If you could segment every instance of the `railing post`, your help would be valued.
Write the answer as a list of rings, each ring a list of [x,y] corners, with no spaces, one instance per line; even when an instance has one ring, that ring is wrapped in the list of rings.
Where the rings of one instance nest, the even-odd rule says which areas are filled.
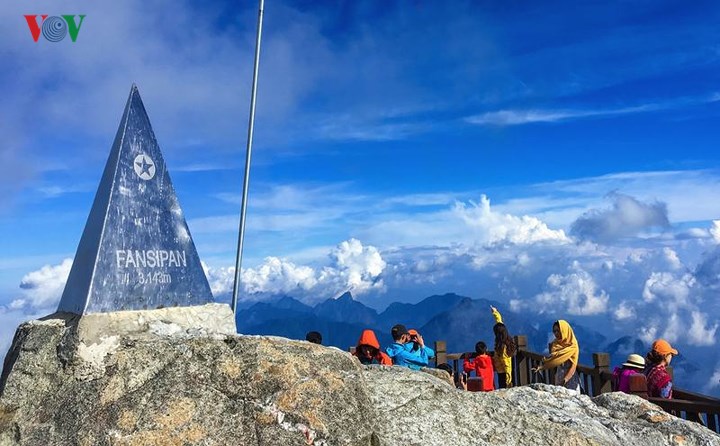
[[[445,341],[435,341],[434,345],[435,349],[435,366],[443,363],[447,363],[447,350]]]
[[[610,373],[610,355],[606,353],[593,353],[593,358],[594,370],[592,382],[593,389],[592,396],[597,396],[603,393],[607,393],[612,391],[611,380],[604,378],[602,374],[604,372]]]
[[[517,350],[517,353],[515,359],[515,373],[517,380],[513,382],[521,386],[530,384],[530,378],[529,363],[527,357],[522,353],[527,350],[528,345],[527,336],[523,335],[519,335],[514,338]]]

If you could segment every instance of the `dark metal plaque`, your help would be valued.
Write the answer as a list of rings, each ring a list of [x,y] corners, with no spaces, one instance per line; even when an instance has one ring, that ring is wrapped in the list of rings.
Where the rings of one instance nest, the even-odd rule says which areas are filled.
[[[163,158],[137,88],[133,84],[124,113],[89,216],[57,311],[80,314],[130,310],[154,309],[164,307],[202,305],[213,301],[212,294],[173,187]]]

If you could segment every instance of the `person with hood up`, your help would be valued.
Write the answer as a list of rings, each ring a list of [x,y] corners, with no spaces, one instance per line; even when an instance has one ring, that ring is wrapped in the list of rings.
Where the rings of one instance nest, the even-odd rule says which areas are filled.
[[[550,356],[543,359],[542,365],[532,369],[536,372],[553,368],[557,368],[555,379],[555,384],[579,392],[581,391],[581,387],[579,375],[577,372],[577,367],[579,359],[579,345],[572,329],[568,322],[564,320],[558,320],[553,325],[553,333],[555,337],[550,346]]]
[[[392,361],[389,356],[380,350],[380,345],[373,330],[367,329],[362,332],[357,344],[354,354],[360,361],[364,365],[376,364],[392,366]]]
[[[387,355],[392,359],[393,365],[403,366],[414,370],[418,370],[423,367],[427,366],[429,362],[428,352],[424,345],[423,337],[419,333],[416,338],[420,348],[416,351],[413,351],[413,342],[411,341],[409,333],[405,326],[401,324],[397,324],[391,328],[391,335],[394,341],[386,350]]]

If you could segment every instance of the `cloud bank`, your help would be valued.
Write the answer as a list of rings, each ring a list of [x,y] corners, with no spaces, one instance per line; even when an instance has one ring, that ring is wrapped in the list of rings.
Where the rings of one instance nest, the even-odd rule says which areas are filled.
[[[647,343],[662,336],[682,348],[716,348],[720,321],[720,304],[714,296],[720,287],[720,246],[717,241],[718,221],[691,231],[671,227],[664,203],[648,203],[631,196],[616,193],[610,196],[613,202],[612,208],[590,208],[577,218],[571,235],[550,226],[537,217],[495,211],[486,195],[478,201],[451,201],[437,197],[427,202],[414,198],[406,202],[427,206],[425,213],[371,225],[379,245],[351,237],[324,251],[324,256],[310,261],[297,261],[288,257],[268,256],[257,264],[243,269],[241,300],[252,302],[279,295],[289,295],[311,304],[351,291],[356,298],[379,308],[399,295],[412,302],[432,294],[454,291],[462,294],[508,302],[512,310],[532,314],[549,314],[575,321],[585,318],[603,318],[614,333],[632,335]],[[2,308],[5,318],[25,316],[56,306],[72,262],[67,259],[58,265],[48,265],[24,276],[17,296]],[[221,301],[227,301],[234,276],[233,267],[204,265],[213,293]],[[295,209],[305,211],[304,205],[296,204]],[[684,237],[673,236],[682,231]]]
[[[267,257],[260,266],[242,269],[241,280],[242,300],[254,301],[263,299],[273,295],[290,295],[309,303],[314,303],[328,298],[337,297],[346,291],[351,291],[354,296],[361,296],[369,291],[383,292],[385,287],[381,276],[387,265],[377,248],[363,245],[359,240],[351,239],[339,244],[328,253],[326,264],[317,266],[297,265],[289,260],[276,257]],[[214,295],[220,297],[231,292],[234,279],[234,268],[205,268]]]

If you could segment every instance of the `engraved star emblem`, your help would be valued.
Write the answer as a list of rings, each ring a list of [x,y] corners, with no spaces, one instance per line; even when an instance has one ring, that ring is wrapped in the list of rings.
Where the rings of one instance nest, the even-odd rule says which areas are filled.
[[[146,181],[152,179],[156,172],[156,167],[153,161],[150,157],[145,154],[139,154],[134,160],[133,165],[135,173],[142,179]]]

